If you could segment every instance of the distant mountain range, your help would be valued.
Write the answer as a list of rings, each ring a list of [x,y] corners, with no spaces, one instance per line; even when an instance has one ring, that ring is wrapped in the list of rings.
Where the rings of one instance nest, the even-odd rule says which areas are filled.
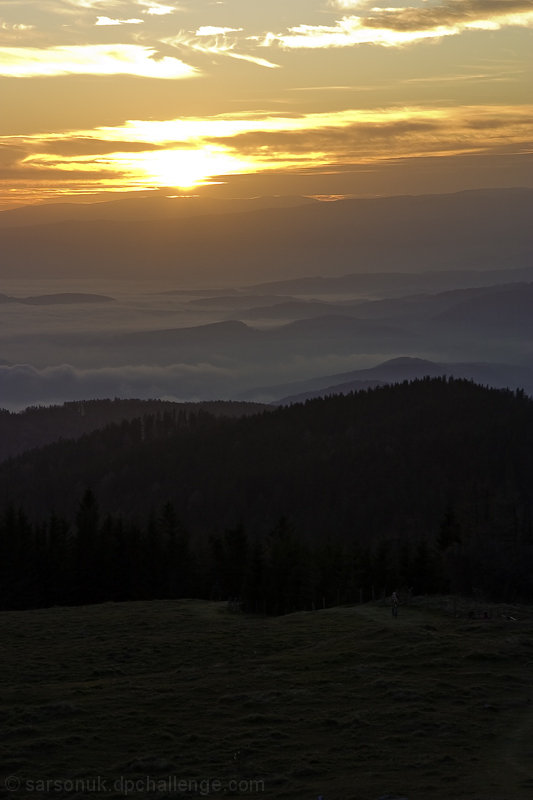
[[[250,309],[233,308],[233,319],[205,324],[142,330],[88,329],[41,329],[37,338],[33,332],[4,337],[0,373],[0,406],[15,409],[29,405],[87,398],[124,397],[156,397],[178,400],[242,399],[263,402],[290,402],[319,394],[345,392],[386,382],[447,373],[497,387],[521,387],[533,395],[533,382],[529,368],[533,362],[533,283],[515,283],[372,301],[319,302],[295,301],[277,303],[274,296],[266,298],[275,304],[257,310],[258,320],[252,324],[245,323]],[[234,299],[228,293],[219,299],[227,311]],[[313,312],[302,319],[286,319],[308,309]],[[369,371],[362,366],[389,363],[386,371],[374,366]],[[410,357],[415,360],[395,362],[397,356]],[[216,305],[213,295],[204,298]]]
[[[251,295],[239,295],[223,297],[208,297],[191,302],[201,308],[215,307],[233,314],[238,314],[243,321],[293,321],[333,315],[352,316],[368,319],[384,319],[403,324],[407,321],[418,322],[425,320],[449,319],[464,316],[474,320],[481,315],[481,323],[486,324],[497,307],[501,305],[507,308],[503,323],[512,316],[514,323],[520,317],[530,317],[532,283],[518,281],[514,283],[502,283],[461,288],[440,292],[406,295],[382,299],[352,299],[342,296],[338,299],[312,299],[273,295],[255,297]],[[249,303],[255,300],[256,304],[250,307]]]
[[[287,208],[320,202],[311,198],[296,196],[269,196],[241,199],[225,199],[203,198],[196,196],[176,196],[153,195],[144,197],[138,197],[91,203],[53,203],[25,206],[0,212],[0,228],[21,227],[71,221],[82,221],[86,222],[104,220],[121,222],[128,221],[175,220],[197,216],[238,213],[269,208]]]
[[[431,294],[475,287],[493,286],[498,284],[533,280],[533,265],[526,265],[515,269],[441,270],[437,272],[426,271],[420,272],[359,272],[336,276],[311,276],[261,283],[246,287],[247,292],[259,295],[277,293],[294,296],[330,299],[340,299],[351,296],[367,299],[395,298],[422,293]]]
[[[232,364],[267,364],[280,361],[288,356],[309,356],[338,354],[391,352],[416,346],[422,347],[423,343],[415,332],[382,320],[362,319],[352,316],[338,314],[300,320],[266,329],[260,329],[235,320],[186,327],[130,332],[74,332],[64,341],[54,333],[49,336],[50,347],[62,346],[62,358],[71,364],[76,352],[82,352],[86,363],[93,365],[113,365],[139,363],[166,365],[185,363],[227,364],[230,358]]]
[[[0,304],[11,303],[17,303],[27,305],[59,305],[108,302],[113,302],[114,298],[104,295],[85,293],[58,293],[54,294],[49,294],[25,297],[15,297],[3,294],[0,294]]]
[[[73,334],[72,342],[79,345],[120,349],[124,363],[129,363],[127,354],[134,349],[138,358],[150,358],[161,364],[196,358],[230,357],[245,360],[272,360],[288,354],[345,354],[446,351],[447,347],[458,348],[463,344],[482,349],[486,344],[527,343],[533,333],[533,283],[519,283],[376,301],[336,304],[309,303],[311,315],[279,325],[259,328],[235,319],[197,326],[127,333]],[[257,315],[289,317],[288,308],[305,314],[306,302],[271,304]],[[247,317],[248,310],[235,310],[235,316]]]
[[[302,402],[318,397],[362,391],[386,384],[400,383],[426,377],[452,376],[456,378],[465,378],[486,386],[497,388],[522,388],[533,397],[533,366],[517,366],[483,363],[439,363],[417,358],[400,357],[381,363],[374,367],[273,386],[259,387],[239,394],[235,401],[220,401],[185,403],[156,400],[85,400],[44,407],[32,407],[23,412],[15,413],[0,410],[0,461],[28,450],[62,439],[74,439],[110,424],[152,415],[162,419],[168,413],[205,411],[218,416],[234,417],[257,413],[270,407],[265,404],[284,405]]]
[[[418,358],[398,357],[382,363],[374,367],[335,375],[318,377],[310,380],[272,387],[264,387],[241,394],[242,399],[270,396],[271,402],[286,404],[300,402],[317,397],[335,394],[346,394],[386,384],[391,384],[429,377],[449,376],[471,380],[476,383],[494,388],[524,389],[527,394],[533,396],[533,367],[516,365],[485,363],[440,363]]]
[[[209,213],[187,215],[163,212],[167,201],[158,198],[149,212],[147,201],[133,214],[134,201],[124,201],[129,206],[68,207],[68,218],[47,205],[0,213],[2,233],[2,263],[0,277],[147,277],[169,277],[183,284],[239,281],[245,283],[308,275],[340,275],[350,272],[376,272],[513,269],[530,263],[533,250],[531,223],[533,216],[533,189],[500,189],[443,195],[348,199],[325,203],[302,198],[266,203],[251,200],[240,204],[238,212],[220,213],[222,206]]]

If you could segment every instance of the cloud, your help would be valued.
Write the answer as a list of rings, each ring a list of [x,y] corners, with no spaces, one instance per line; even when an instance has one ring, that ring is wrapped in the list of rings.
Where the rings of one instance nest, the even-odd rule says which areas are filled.
[[[181,33],[173,37],[162,39],[161,43],[165,44],[172,47],[187,48],[199,53],[231,58],[252,63],[258,66],[274,69],[279,68],[279,65],[260,57],[247,53],[237,52],[235,49],[236,43],[229,40],[226,34],[214,36],[205,41],[208,37],[204,34],[199,35],[197,30],[195,36],[201,39],[193,38],[184,33]]]
[[[118,6],[123,0],[62,0],[62,2],[57,2],[57,0],[52,0],[51,9],[57,13],[71,13],[69,9],[80,10],[80,9],[89,11],[98,10],[102,7]],[[44,0],[40,0],[40,4]]]
[[[344,16],[333,25],[301,25],[289,28],[288,33],[282,34],[267,33],[263,41],[263,47],[278,44],[287,49],[344,47],[362,44],[373,44],[385,46],[401,46],[425,40],[457,35],[469,30],[499,30],[506,27],[533,27],[533,0],[449,0],[441,4],[416,7],[386,8],[376,7],[361,15]],[[339,0],[334,4],[341,9],[353,8],[355,4]]]
[[[115,26],[127,24],[142,24],[144,21],[141,19],[132,18],[130,19],[113,19],[108,17],[102,16],[98,16],[95,25],[98,26]]]
[[[34,153],[43,152],[68,157],[72,156],[103,155],[113,153],[144,152],[159,149],[160,146],[144,142],[114,141],[107,141],[95,138],[73,136],[42,141],[29,150]]]
[[[398,8],[372,9],[373,15],[364,17],[364,25],[368,27],[385,28],[392,31],[402,32],[406,31],[421,32],[429,30],[434,31],[444,26],[453,29],[476,28],[493,30],[510,25],[519,25],[530,26],[533,22],[533,0],[449,0],[448,2],[433,6]]]
[[[44,158],[40,161],[36,159],[26,159],[21,163],[9,165],[4,168],[0,165],[0,182],[7,182],[7,196],[16,192],[18,197],[28,196],[28,201],[31,202],[31,196],[37,188],[43,188],[43,195],[51,197],[57,195],[93,192],[98,185],[103,189],[111,191],[123,191],[128,178],[128,174],[119,172],[118,166],[114,167],[113,176],[114,180],[110,179],[110,173],[93,162],[90,167],[87,163],[79,165],[72,161],[66,166],[64,161]]]
[[[199,73],[195,68],[174,57],[153,58],[156,52],[153,48],[139,45],[123,44],[100,45],[59,46],[46,48],[12,47],[0,47],[0,75],[8,77],[34,77],[70,75],[129,75],[148,78],[171,79],[192,77]]]
[[[94,11],[119,7],[129,7],[136,6],[142,9],[142,13],[154,16],[163,16],[173,14],[175,11],[182,10],[181,6],[176,3],[173,4],[161,2],[157,0],[31,0],[39,7],[54,11],[56,13],[70,13],[81,10]],[[8,0],[9,4],[13,0]]]
[[[34,37],[35,26],[22,23],[10,23],[0,20],[0,35],[2,43],[5,45],[12,44],[27,43],[30,35]]]
[[[217,27],[215,26],[202,26],[196,30],[195,35],[198,36],[210,36],[224,34],[232,32],[239,32],[243,30],[242,28]]]
[[[86,16],[91,16],[91,12],[108,12],[112,9],[120,7],[131,7],[131,0],[7,0],[3,5],[17,7],[21,12],[31,13],[43,22],[47,17],[69,17],[79,20]],[[57,24],[57,20],[53,20],[53,24]],[[4,3],[0,0],[0,6]]]
[[[372,122],[356,122],[338,128],[330,127],[305,130],[265,131],[253,131],[230,138],[215,140],[219,143],[233,147],[245,155],[272,159],[283,158],[288,159],[292,156],[309,156],[321,154],[326,157],[336,159],[347,156],[351,158],[369,155],[368,146],[372,144],[374,152],[381,143],[386,144],[388,153],[391,145],[405,139],[412,145],[414,138],[421,137],[426,140],[430,134],[434,135],[445,128],[445,120],[417,118],[414,114],[413,119],[379,120]]]
[[[201,52],[225,56],[238,60],[246,61],[253,64],[271,69],[279,68],[279,65],[265,59],[250,55],[235,52],[230,48],[226,48],[214,46],[215,47],[202,48]],[[193,48],[198,50],[201,48]]]
[[[330,0],[329,5],[335,9],[346,10],[352,10],[361,6],[364,6],[368,4],[367,0]]]
[[[146,10],[143,13],[150,15],[162,16],[172,14],[177,10],[177,7],[163,4],[155,1],[156,0],[138,0],[138,5]]]
[[[39,369],[29,364],[6,366],[0,365],[0,407],[16,410],[35,404],[61,403],[72,400],[107,398],[112,397],[150,399],[168,398],[179,399],[203,399],[216,396],[218,392],[231,385],[233,374],[231,370],[206,363],[191,364],[177,364],[166,366],[138,365],[92,369],[80,369],[67,364]]]
[[[4,22],[0,22],[0,30],[10,32],[21,32],[30,30],[34,30],[35,26],[33,25],[29,25],[21,23],[14,23],[12,24]]]
[[[123,0],[64,0],[67,4],[76,7],[74,8],[79,8],[91,10],[98,9],[102,6],[108,7],[113,6],[117,6],[123,4]]]
[[[227,148],[231,148],[242,157],[265,169],[278,167],[315,169],[322,170],[356,165],[377,163],[390,160],[432,156],[455,156],[471,153],[521,152],[532,147],[531,122],[533,105],[521,107],[507,106],[470,106],[451,108],[411,108],[340,112],[336,115],[311,115],[298,119],[284,119],[270,120],[274,124],[261,126],[228,136],[214,137],[212,141]]]
[[[10,169],[22,161],[28,154],[27,150],[20,146],[9,144],[0,144],[0,178],[6,168]]]
[[[66,4],[73,6],[77,8],[83,8],[92,9],[97,8],[102,5],[109,5],[114,3],[106,3],[106,0],[66,0]]]
[[[384,108],[286,116],[253,113],[221,116],[209,119],[185,118],[170,120],[132,120],[120,126],[23,137],[0,137],[0,178],[9,186],[44,186],[51,192],[81,192],[90,189],[146,189],[164,186],[186,187],[227,180],[229,176],[309,172],[333,175],[340,171],[432,157],[451,159],[467,155],[483,156],[532,152],[531,120],[533,116],[533,105],[518,106],[488,105],[482,106]]]

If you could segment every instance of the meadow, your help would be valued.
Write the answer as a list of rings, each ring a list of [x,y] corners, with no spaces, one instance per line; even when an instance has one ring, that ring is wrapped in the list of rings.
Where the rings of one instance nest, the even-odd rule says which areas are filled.
[[[533,609],[525,606],[499,606],[447,598],[413,598],[395,619],[384,601],[266,618],[234,611],[226,603],[184,600],[121,603],[0,613],[0,633],[3,645],[0,699],[2,779],[0,797],[142,798],[249,797],[310,800],[528,800],[533,796],[533,708],[529,694],[533,661]]]

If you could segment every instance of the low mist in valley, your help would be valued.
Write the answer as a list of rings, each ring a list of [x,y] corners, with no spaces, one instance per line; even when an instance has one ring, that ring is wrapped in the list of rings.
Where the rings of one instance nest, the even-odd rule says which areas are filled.
[[[184,213],[182,200],[122,201],[84,206],[52,205],[0,213],[2,240],[14,237],[40,250],[11,273],[22,252],[5,249],[1,270],[0,319],[0,404],[10,410],[83,398],[132,397],[183,400],[246,399],[277,401],[292,393],[294,382],[309,382],[309,391],[346,383],[350,372],[371,368],[398,357],[416,358],[439,364],[492,364],[492,385],[519,384],[530,390],[533,272],[526,254],[532,249],[527,221],[533,200],[532,190],[504,190],[419,198],[413,197],[324,203],[291,197],[284,206],[274,198],[257,201],[202,204]],[[142,214],[145,220],[158,212],[177,241],[172,259],[162,268],[159,244],[153,252],[144,242],[142,253],[147,262],[141,276],[137,261],[125,271],[123,256],[134,240],[126,233],[120,255],[96,235],[101,254],[87,263],[85,246],[78,237],[76,259],[64,249],[58,262],[64,277],[44,277],[55,250],[55,235],[38,245],[38,233],[58,224],[76,236],[74,225],[98,225],[98,214],[106,215],[106,226],[122,225]],[[197,243],[208,241],[212,249],[208,271],[200,252],[183,249],[193,223]],[[238,248],[241,278],[237,282],[226,268],[229,241]],[[479,371],[466,366],[454,368],[475,379]],[[312,226],[306,218],[311,212],[316,218]],[[310,256],[304,267],[301,258],[304,252]],[[486,235],[479,234],[484,216]],[[273,234],[264,239],[265,224]],[[497,249],[491,234],[497,230]],[[378,232],[383,224],[387,237]],[[242,259],[248,259],[246,275]]]

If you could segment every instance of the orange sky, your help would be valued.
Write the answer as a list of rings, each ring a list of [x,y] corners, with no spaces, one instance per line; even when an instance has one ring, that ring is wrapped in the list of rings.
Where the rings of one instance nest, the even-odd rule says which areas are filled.
[[[533,0],[450,0],[378,5],[362,0],[271,0],[263,5],[247,0],[0,0],[0,208],[31,202],[96,199],[104,192],[192,192],[234,196],[265,194],[367,195],[449,191],[487,186],[533,185]]]

